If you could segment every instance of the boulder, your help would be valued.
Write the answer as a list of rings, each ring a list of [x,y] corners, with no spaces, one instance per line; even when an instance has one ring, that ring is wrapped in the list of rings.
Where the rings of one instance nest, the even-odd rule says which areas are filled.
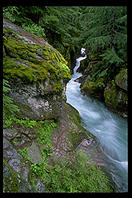
[[[115,83],[113,82],[112,84],[108,84],[104,91],[104,97],[106,105],[112,110],[119,113],[121,115],[125,117],[127,116],[127,110],[128,102],[128,98],[127,93],[117,87]]]
[[[62,101],[65,100],[65,86],[67,82],[70,78],[70,69],[68,68],[66,60],[63,57],[58,51],[45,41],[25,31],[21,28],[15,25],[4,18],[3,23],[3,30],[4,34],[3,39],[4,39],[3,46],[4,51],[3,56],[3,70],[4,78],[8,79],[11,85],[11,90],[10,95],[14,100],[15,103],[19,106],[21,115],[17,115],[21,117],[25,116],[34,119],[38,120],[43,119],[57,119]]]
[[[116,85],[120,87],[122,89],[126,91],[127,91],[127,69],[121,69],[119,73],[116,75],[115,80]]]

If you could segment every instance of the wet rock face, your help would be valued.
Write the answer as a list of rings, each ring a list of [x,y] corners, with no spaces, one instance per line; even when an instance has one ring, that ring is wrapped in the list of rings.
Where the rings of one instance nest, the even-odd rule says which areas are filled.
[[[103,166],[105,165],[105,161],[104,156],[99,148],[96,138],[82,127],[81,128],[79,114],[71,105],[67,104],[63,104],[63,112],[62,110],[63,117],[61,117],[60,124],[56,129],[53,135],[53,147],[54,145],[53,153],[57,158],[61,160],[63,158],[64,160],[67,156],[68,157],[70,158],[71,162],[75,159],[75,153],[80,149],[87,155],[89,159],[89,163],[93,163],[93,162],[97,165]]]
[[[12,143],[15,149],[16,148],[23,148],[28,145],[30,145],[33,140],[37,137],[37,135],[35,131],[35,129],[27,128],[23,126],[15,125],[11,128],[3,129],[3,137],[7,139],[3,141],[5,142],[4,143],[3,145],[6,149],[7,143],[6,145],[6,140],[12,142]]]

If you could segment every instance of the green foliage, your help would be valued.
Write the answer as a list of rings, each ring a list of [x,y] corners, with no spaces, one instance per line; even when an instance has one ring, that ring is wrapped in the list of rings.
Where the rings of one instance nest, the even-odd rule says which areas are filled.
[[[56,48],[70,61],[71,55],[72,47],[79,50],[80,46],[84,46],[89,52],[94,54],[98,54],[98,61],[97,65],[92,73],[92,77],[98,78],[100,74],[106,79],[111,80],[112,76],[117,74],[119,70],[115,67],[126,67],[127,57],[127,11],[125,6],[103,6],[99,7],[85,6],[71,6],[73,7],[65,6],[58,6],[60,7],[52,6],[29,6],[22,7],[9,6],[4,9],[4,14],[10,18],[14,17],[16,19],[13,22],[25,28],[26,30],[39,36],[43,36],[47,38],[48,42],[52,44]],[[106,72],[102,73],[106,68],[110,68]],[[59,90],[55,85],[54,89]],[[66,42],[69,45],[65,45]],[[59,75],[55,75],[55,77]]]
[[[46,190],[45,188],[44,192],[112,192],[113,190],[111,186],[111,184],[109,180],[99,167],[92,165],[88,164],[88,159],[83,152],[79,151],[77,153],[74,161],[71,165],[69,159],[65,160],[61,164],[55,160],[53,165],[49,165],[47,161],[47,158],[52,151],[52,147],[51,140],[53,130],[56,126],[56,123],[53,122],[47,123],[43,121],[38,121],[38,122],[31,120],[28,119],[24,121],[16,119],[14,119],[18,124],[27,126],[28,128],[31,124],[35,127],[36,125],[40,127],[41,128],[37,131],[38,135],[37,141],[40,146],[43,159],[43,163],[32,163],[27,153],[27,148],[17,150],[22,155],[25,160],[25,163],[31,163],[30,168],[29,174],[31,182],[34,186],[34,188],[36,188],[35,184],[35,180],[39,177],[42,182],[46,185]]]
[[[15,17],[16,18],[15,16],[20,14],[19,9],[18,7],[14,6],[7,6],[9,7],[4,7],[3,10],[3,16],[8,19],[12,22],[15,22],[16,21]]]
[[[11,116],[7,119],[5,121],[4,128],[7,128],[12,125],[13,122],[18,123],[16,124],[22,125],[29,128],[32,128],[37,126],[37,121],[33,120],[28,119],[30,118],[23,119],[19,119],[12,115],[13,116]]]
[[[16,40],[16,38],[7,38],[8,37],[4,38],[4,44],[7,50],[11,55],[17,59],[14,59],[9,56],[5,56],[3,60],[3,69],[4,75],[7,79],[11,78],[13,79],[17,79],[19,78],[26,82],[30,82],[45,81],[47,77],[51,80],[51,84],[56,83],[56,82],[61,84],[56,88],[56,87],[53,87],[53,92],[57,92],[57,93],[62,91],[62,86],[61,79],[70,79],[70,71],[67,65],[66,61],[63,57],[57,50],[50,46],[49,45],[42,47],[36,44],[32,44],[28,45],[19,40]],[[37,57],[37,53],[39,49],[41,54],[41,56],[43,61],[40,61]],[[6,35],[8,30],[4,29]]]
[[[45,155],[48,156],[50,155],[53,149],[51,141],[51,136],[53,131],[56,126],[56,123],[52,122],[49,124],[50,123],[41,122],[41,129],[37,132],[39,136],[38,136],[37,140],[38,144],[43,145],[45,145],[42,151],[42,154],[45,159]]]
[[[32,173],[33,176],[39,176],[44,184],[46,185],[46,189],[45,192],[111,192],[113,191],[111,187],[110,186],[110,182],[109,180],[99,167],[93,165],[87,164],[88,160],[84,153],[80,151],[78,151],[74,162],[72,165],[67,161],[64,162],[63,165],[57,163],[53,166],[46,164],[48,163],[36,164],[32,164],[30,169]]]
[[[3,7],[3,16],[8,19],[12,22],[13,22],[21,26],[22,26],[22,28],[31,33],[36,35],[40,37],[45,37],[44,28],[43,28],[37,24],[39,18],[42,13],[42,9],[37,6],[28,6],[30,7],[24,6],[26,7],[18,6],[20,7],[13,6]]]
[[[45,184],[46,188],[43,192],[110,192],[114,191],[109,180],[99,167],[92,165],[88,164],[88,159],[83,152],[79,151],[76,154],[74,162],[71,164],[69,160],[71,159],[64,160],[61,164],[55,160],[53,163],[53,165],[49,165],[47,159],[52,152],[53,149],[52,144],[52,133],[55,127],[56,127],[56,123],[52,122],[37,121],[27,119],[23,120],[20,120],[14,117],[13,121],[20,125],[28,127],[39,127],[39,130],[37,131],[38,135],[37,141],[40,146],[43,159],[43,163],[32,163],[27,153],[27,148],[17,150],[23,157],[25,161],[23,165],[27,164],[25,163],[30,163],[30,167],[29,176],[31,184],[35,187],[33,188],[36,189],[35,181],[39,177],[40,180]]]
[[[41,6],[43,7],[37,6],[21,6],[17,7],[13,6],[9,6],[3,8],[4,17],[21,26],[22,27],[26,30],[40,37],[45,37],[43,38],[48,39],[48,42],[54,46],[56,48],[64,55],[65,51],[63,43],[66,42],[70,43],[75,45],[75,43],[79,44],[80,26],[80,25],[78,21],[78,17],[81,13],[80,12],[80,8],[78,7],[73,7],[75,6],[70,7],[58,6],[60,7],[52,6]]]
[[[22,28],[27,31],[31,33],[32,34],[34,34],[41,38],[41,37],[45,38],[46,36],[44,32],[44,28],[43,28],[40,26],[34,23],[29,24],[28,25],[26,24],[22,24]]]
[[[125,5],[124,7],[120,6],[112,6],[106,7],[108,6],[102,7],[104,6],[98,7],[94,7],[90,6],[92,7],[85,7],[82,11],[82,15],[80,16],[80,20],[82,23],[82,30],[80,35],[80,39],[84,42],[84,46],[90,51],[90,54],[97,54],[97,62],[92,71],[92,80],[102,77],[106,79],[107,83],[108,82],[113,79],[115,75],[119,72],[119,68],[126,67],[127,59],[127,11]],[[93,61],[91,57],[89,57],[89,61]]]
[[[3,115],[4,125],[10,125],[11,121],[10,118],[11,120],[11,116],[12,118],[15,112],[19,112],[19,110],[18,106],[13,103],[13,99],[7,95],[10,90],[10,86],[8,81],[4,79],[3,80]]]
[[[24,157],[25,161],[25,163],[27,163],[31,160],[30,159],[27,153],[27,148],[26,147],[23,149],[18,149],[18,152]]]
[[[14,117],[12,120],[18,124],[20,125],[27,126],[25,127],[31,128],[36,127],[38,123],[36,122],[38,121],[32,120],[28,119],[30,118],[22,119],[18,119]]]
[[[36,163],[31,165],[30,170],[32,172],[33,176],[43,176],[44,175],[47,164],[47,162],[45,161],[42,163]],[[45,160],[45,159],[44,158],[44,160]]]
[[[104,53],[99,56],[102,57],[102,61],[104,62],[106,67],[108,67],[109,65],[109,67],[114,64],[118,66],[120,66],[124,61],[118,56],[113,48],[111,49],[107,49]]]

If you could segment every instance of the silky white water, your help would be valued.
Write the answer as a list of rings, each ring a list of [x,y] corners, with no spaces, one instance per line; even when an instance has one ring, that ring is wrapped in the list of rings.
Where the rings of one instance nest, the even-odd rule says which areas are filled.
[[[80,65],[80,61],[86,58],[87,58],[86,54],[85,57],[79,57],[76,61],[76,65],[73,71],[72,79],[68,82],[66,90],[67,103],[71,104],[73,107],[77,109],[81,117],[82,121],[82,126],[95,135],[100,143],[101,146],[104,153],[107,157],[107,168],[111,175],[113,180],[115,183],[117,187],[117,191],[123,192],[127,192],[128,190],[128,134],[128,130],[127,120],[124,119],[117,114],[109,111],[104,104],[96,99],[87,96],[83,96],[80,91],[80,83],[76,81],[75,80],[81,76],[82,76],[82,74],[77,72],[77,68],[78,69]]]

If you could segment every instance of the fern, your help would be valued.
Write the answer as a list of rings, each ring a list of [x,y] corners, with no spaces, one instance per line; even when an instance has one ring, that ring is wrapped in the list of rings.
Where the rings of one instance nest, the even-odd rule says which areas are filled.
[[[24,29],[32,34],[34,34],[38,36],[39,37],[46,37],[45,33],[44,30],[45,32],[44,28],[43,28],[40,26],[34,23],[28,24],[28,25],[24,23],[23,25],[22,23],[22,28]]]
[[[10,91],[10,86],[8,81],[4,79],[3,80],[3,119],[4,121],[8,119],[14,115],[14,113],[19,111],[18,105],[17,107],[13,102],[13,99],[6,94]]]
[[[14,6],[7,6],[9,7],[4,7],[3,10],[3,16],[13,22],[15,22],[16,18],[16,15],[19,15],[21,13],[18,11],[18,7]]]

